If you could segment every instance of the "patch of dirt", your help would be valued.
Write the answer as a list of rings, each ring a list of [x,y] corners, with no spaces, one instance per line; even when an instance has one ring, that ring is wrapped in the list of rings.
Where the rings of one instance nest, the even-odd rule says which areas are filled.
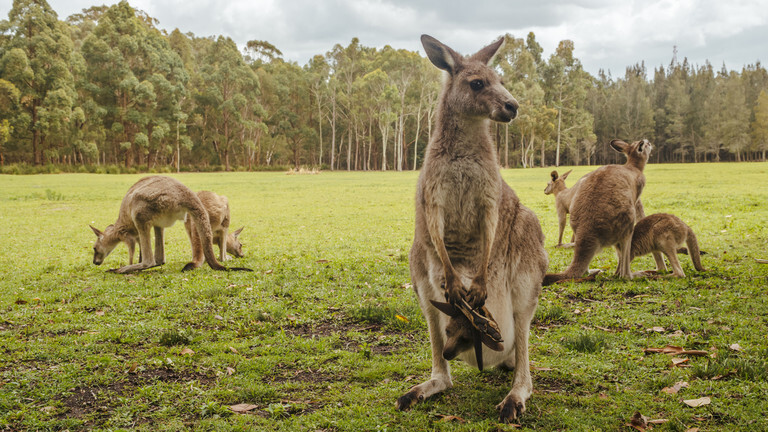
[[[544,393],[557,393],[566,392],[570,394],[581,395],[586,395],[591,393],[586,390],[584,385],[578,381],[566,379],[562,379],[550,376],[544,376],[540,374],[533,374],[533,386],[535,392]]]
[[[330,382],[336,382],[346,378],[341,376],[319,371],[314,371],[310,369],[304,370],[300,370],[292,369],[287,365],[278,364],[275,373],[269,377],[265,376],[264,378],[272,382],[281,383],[292,382],[296,382],[316,384],[322,384]]]
[[[397,332],[389,329],[380,324],[360,323],[351,321],[329,320],[311,324],[302,324],[284,328],[285,333],[292,336],[310,338],[338,335],[344,350],[352,352],[360,352],[362,344],[367,344],[367,348],[375,355],[390,355],[397,351],[399,347],[413,341],[415,337],[411,334]],[[347,336],[347,332],[357,332],[365,335],[360,339]],[[385,343],[394,339],[399,342],[392,344]]]
[[[125,375],[123,380],[103,386],[83,387],[77,387],[71,393],[63,399],[63,403],[66,408],[59,416],[59,418],[82,418],[87,415],[99,413],[98,417],[106,416],[112,403],[111,399],[128,393],[141,386],[158,382],[175,383],[192,381],[196,380],[203,385],[207,385],[215,381],[215,377],[193,372],[164,369],[153,369]]]

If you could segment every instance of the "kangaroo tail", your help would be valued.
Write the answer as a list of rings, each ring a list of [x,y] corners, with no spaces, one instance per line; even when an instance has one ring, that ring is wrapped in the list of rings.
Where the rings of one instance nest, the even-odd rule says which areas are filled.
[[[194,227],[197,231],[198,237],[200,241],[205,259],[209,266],[214,270],[223,271],[229,270],[217,261],[213,250],[212,239],[212,233],[208,214],[199,198],[195,194],[191,194],[197,205],[188,207],[188,216],[192,218]],[[190,270],[196,267],[195,262],[191,262],[184,266],[183,271]]]
[[[689,254],[695,267],[697,271],[706,271],[704,267],[702,266],[700,258],[700,252],[698,244],[697,238],[692,229],[688,227],[687,239],[686,243],[689,251]]]

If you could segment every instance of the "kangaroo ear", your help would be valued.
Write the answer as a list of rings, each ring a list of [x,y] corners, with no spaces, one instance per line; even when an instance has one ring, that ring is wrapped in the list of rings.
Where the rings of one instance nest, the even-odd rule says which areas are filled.
[[[489,45],[483,48],[472,56],[471,59],[480,61],[485,64],[490,66],[491,63],[494,57],[499,50],[505,43],[505,39],[506,38],[502,37],[497,40]]]
[[[240,228],[233,232],[233,235],[236,239],[238,237],[243,230],[244,228],[244,226]]]
[[[613,140],[612,140],[610,144],[612,148],[616,151],[621,153],[625,153],[625,151],[629,146],[630,145],[621,140],[617,139]]]
[[[558,174],[556,170],[554,170],[551,173],[551,177],[553,182],[554,181],[558,179]]]
[[[103,232],[102,232],[96,228],[90,225],[89,226],[93,231],[97,237],[99,237],[103,236]]]
[[[494,340],[486,334],[480,331],[480,335],[482,343],[492,350],[497,351],[503,351],[504,348],[502,343]]]
[[[438,302],[434,300],[430,300],[431,304],[440,311],[453,318],[457,317],[462,314],[457,308],[452,305],[448,303]]]
[[[457,70],[462,61],[462,57],[456,52],[436,39],[428,35],[425,34],[421,36],[421,41],[427,55],[431,62],[437,67],[453,75]]]
[[[568,170],[570,171],[565,172],[560,178],[563,180],[565,180],[572,171],[573,170]]]

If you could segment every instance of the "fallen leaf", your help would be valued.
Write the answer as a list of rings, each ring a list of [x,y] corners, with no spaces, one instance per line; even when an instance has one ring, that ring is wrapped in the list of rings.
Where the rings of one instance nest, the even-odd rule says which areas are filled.
[[[685,363],[689,362],[689,359],[687,358],[672,358],[672,362],[673,366],[677,366],[682,365]]]
[[[647,417],[643,415],[638,411],[636,411],[630,420],[630,423],[626,424],[626,425],[631,427],[639,431],[644,432],[647,427]]]
[[[231,346],[228,347],[230,351],[234,353],[239,354],[238,350],[235,348]]]
[[[397,314],[396,313],[395,318],[396,318],[401,321],[406,322],[406,323],[409,322],[408,318],[405,317],[401,315]]]
[[[460,417],[452,415],[442,415],[438,414],[437,417],[440,418],[439,422],[451,422],[466,423],[466,420]]]
[[[52,406],[46,406],[41,408],[41,411],[47,414],[50,414],[56,411],[56,408]]]
[[[94,313],[98,316],[104,316],[105,314],[106,313],[102,310],[99,310]]]
[[[17,299],[14,304],[21,305],[29,303],[25,300],[21,299]]]
[[[194,355],[195,353],[194,351],[188,348],[184,348],[180,353],[180,355]]]
[[[132,362],[127,372],[130,374],[135,374],[138,367],[138,363],[136,362]]]
[[[320,264],[324,263],[328,263],[331,261],[324,259],[319,259],[321,260],[316,260],[316,263]]]
[[[663,348],[647,348],[643,351],[646,353],[659,353],[677,355],[682,355],[705,356],[710,354],[707,351],[699,350],[686,350],[681,347],[677,346],[668,345]]]
[[[662,424],[670,421],[668,420],[670,419],[653,419],[655,420],[650,420],[646,423],[651,424]]]
[[[708,405],[712,402],[711,401],[710,397],[704,397],[696,399],[683,400],[683,403],[691,407],[698,407]]]
[[[699,432],[700,429],[697,427],[692,427],[694,428],[690,428],[685,431],[686,432]]]
[[[734,351],[742,351],[742,347],[737,343],[734,343],[729,346],[730,349]]]
[[[768,260],[764,259],[756,259],[756,262],[760,264],[768,264]]]
[[[659,333],[663,333],[665,331],[664,327],[655,326],[650,329],[651,331]]]
[[[244,413],[255,409],[259,407],[257,405],[249,404],[242,403],[242,404],[233,405],[229,407],[233,412],[238,413]]]
[[[227,375],[230,376],[234,374],[235,373],[235,369],[230,367],[227,367],[226,370]]]
[[[677,394],[682,388],[686,388],[690,386],[689,385],[688,383],[684,381],[680,381],[676,383],[671,387],[666,387],[662,389],[662,392],[669,394]]]
[[[219,315],[215,315],[214,318],[218,320],[223,320],[223,317]]]

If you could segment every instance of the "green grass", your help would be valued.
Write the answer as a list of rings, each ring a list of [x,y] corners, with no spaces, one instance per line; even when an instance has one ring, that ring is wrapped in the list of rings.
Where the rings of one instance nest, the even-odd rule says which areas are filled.
[[[280,431],[517,430],[497,423],[495,406],[510,389],[511,373],[493,369],[480,372],[452,361],[454,388],[406,412],[395,411],[394,401],[411,386],[430,377],[430,352],[427,331],[410,285],[407,255],[412,237],[416,173],[328,173],[288,176],[281,173],[220,173],[172,175],[195,190],[209,189],[229,197],[234,226],[246,225],[241,237],[247,256],[227,264],[254,268],[255,273],[219,273],[204,267],[186,274],[179,272],[191,255],[182,224],[166,230],[167,265],[127,277],[104,271],[127,263],[127,250],[120,245],[100,268],[91,264],[93,235],[87,224],[102,228],[114,221],[124,192],[142,175],[72,174],[0,177],[0,430],[184,430],[207,431],[254,430]],[[529,338],[535,392],[520,423],[524,430],[624,430],[635,410],[652,419],[670,419],[653,430],[764,430],[768,406],[768,266],[754,260],[768,258],[768,164],[649,165],[643,198],[647,213],[673,212],[695,229],[708,271],[697,274],[688,257],[680,256],[687,278],[622,281],[610,277],[617,264],[612,250],[602,251],[590,266],[609,270],[595,282],[545,287]],[[543,223],[552,272],[564,269],[573,251],[553,248],[558,232],[553,198],[542,193],[551,169],[503,170],[506,180]],[[710,352],[674,368],[669,355],[644,353],[645,348],[669,345]],[[710,395],[711,405],[691,409],[681,401]],[[685,380],[691,385],[672,396],[660,390]],[[651,256],[634,261],[633,270],[654,268]],[[575,167],[569,185],[595,167]],[[248,403],[255,407],[240,415],[228,407]],[[461,417],[466,423],[440,421],[446,415]]]

